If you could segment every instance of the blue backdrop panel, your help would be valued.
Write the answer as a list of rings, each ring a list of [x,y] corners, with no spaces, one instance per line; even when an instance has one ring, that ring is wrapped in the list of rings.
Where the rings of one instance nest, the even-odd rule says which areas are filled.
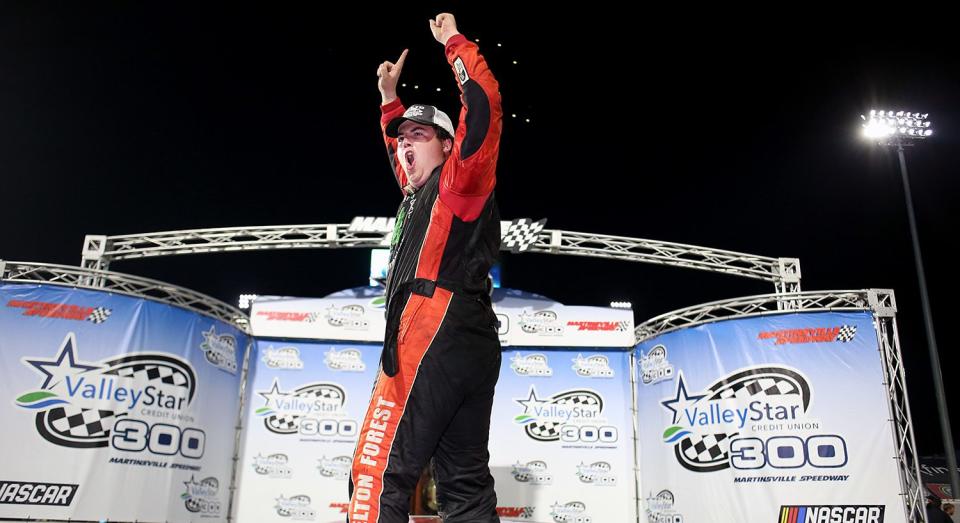
[[[225,521],[239,403],[240,367],[249,339],[233,326],[193,312],[152,301],[108,293],[48,285],[0,284],[0,397],[7,399],[0,406],[2,475],[0,479],[0,517],[109,520],[186,521]]]

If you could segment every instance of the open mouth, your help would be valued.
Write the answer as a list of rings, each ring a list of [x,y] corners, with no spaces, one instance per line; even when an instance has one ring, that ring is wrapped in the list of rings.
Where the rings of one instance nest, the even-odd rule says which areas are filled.
[[[405,152],[404,157],[406,164],[408,168],[412,168],[414,166],[415,162],[414,152],[411,150],[409,150]]]

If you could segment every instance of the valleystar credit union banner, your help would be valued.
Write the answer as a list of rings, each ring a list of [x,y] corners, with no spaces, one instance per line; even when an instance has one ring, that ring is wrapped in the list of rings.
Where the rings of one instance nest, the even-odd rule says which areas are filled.
[[[723,321],[668,333],[644,342],[637,347],[638,441],[642,517],[648,521],[785,522],[826,522],[899,523],[905,521],[877,335],[871,313],[806,313]]]
[[[48,285],[0,284],[0,422],[0,518],[18,518],[150,521],[226,521],[239,401],[240,369],[248,338],[229,324],[173,306],[111,293]]]

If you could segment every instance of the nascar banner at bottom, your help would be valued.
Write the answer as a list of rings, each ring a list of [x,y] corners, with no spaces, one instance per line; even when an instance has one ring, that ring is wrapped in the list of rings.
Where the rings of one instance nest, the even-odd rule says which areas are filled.
[[[240,367],[249,339],[232,325],[166,304],[109,293],[50,285],[0,284],[0,398],[0,421],[4,425],[0,437],[0,518],[73,520],[226,521],[236,422],[239,407]]]
[[[638,447],[642,517],[648,522],[679,521],[802,523],[905,523],[906,509],[900,494],[900,484],[877,333],[872,313],[805,313],[727,320],[671,332],[643,342],[637,348]]]

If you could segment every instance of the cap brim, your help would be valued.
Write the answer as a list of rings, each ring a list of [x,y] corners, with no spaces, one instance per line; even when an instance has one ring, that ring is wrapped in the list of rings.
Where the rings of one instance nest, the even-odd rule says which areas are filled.
[[[388,137],[395,138],[399,135],[398,134],[399,126],[408,119],[401,116],[393,119],[388,124],[385,129],[385,133]]]
[[[421,120],[417,118],[406,117],[400,116],[390,121],[385,130],[386,135],[389,137],[394,138],[398,137],[399,132],[399,128],[405,121],[409,121],[433,127],[437,127],[434,123],[428,120]]]

